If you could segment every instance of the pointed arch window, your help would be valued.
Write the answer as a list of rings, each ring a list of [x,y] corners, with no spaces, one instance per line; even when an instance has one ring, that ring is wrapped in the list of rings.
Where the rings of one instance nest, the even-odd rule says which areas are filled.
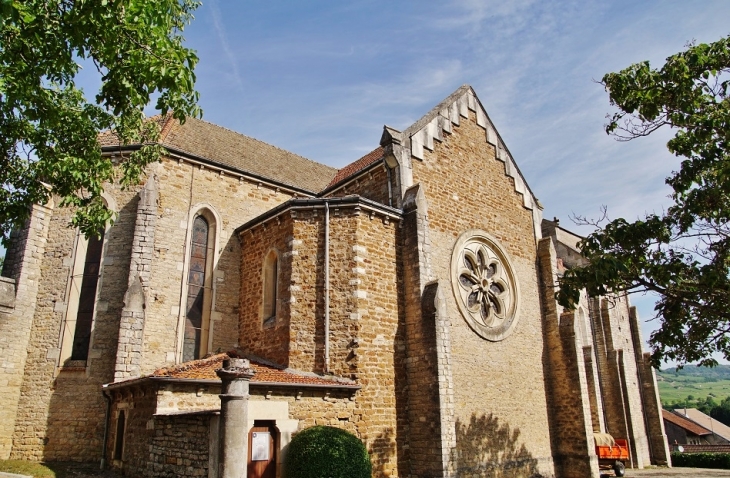
[[[93,236],[88,239],[81,282],[78,305],[74,330],[71,360],[87,360],[88,356],[99,277],[104,238],[104,230],[101,230],[98,236]]]
[[[78,230],[73,258],[73,263],[66,293],[66,308],[63,326],[59,359],[60,370],[70,370],[86,367],[92,340],[101,278],[104,246],[106,231],[101,229],[96,235],[87,238]]]
[[[270,327],[275,325],[277,312],[278,278],[278,256],[275,250],[271,250],[265,257],[263,269],[263,305],[262,309],[263,323],[264,327]]]
[[[182,353],[182,361],[188,361],[198,359],[204,356],[208,350],[211,305],[212,299],[211,291],[212,283],[213,254],[215,223],[205,215],[199,214],[194,219],[192,225],[185,308],[185,317]]]

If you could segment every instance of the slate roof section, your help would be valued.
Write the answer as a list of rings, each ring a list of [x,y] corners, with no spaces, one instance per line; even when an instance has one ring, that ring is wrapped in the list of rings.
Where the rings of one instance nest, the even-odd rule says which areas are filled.
[[[382,147],[379,147],[341,169],[338,172],[327,186],[327,189],[353,176],[362,171],[383,157],[384,151]]]
[[[673,424],[695,435],[700,436],[711,435],[712,432],[699,425],[691,420],[672,412],[662,409],[662,415],[664,420]]]
[[[359,389],[360,388],[354,381],[332,377],[325,377],[311,373],[302,372],[282,367],[262,359],[249,358],[251,367],[255,373],[251,380],[251,385],[278,385],[326,387]],[[216,370],[220,369],[224,360],[230,357],[239,357],[239,353],[233,352],[215,354],[209,357],[159,369],[147,376],[105,385],[105,388],[114,388],[126,386],[145,380],[165,380],[185,382],[190,381],[221,381],[216,374]]]
[[[161,123],[161,132],[160,143],[172,152],[204,159],[212,163],[257,176],[281,184],[304,190],[313,194],[325,188],[337,174],[338,170],[258,140],[208,122],[193,118],[188,118],[183,125],[169,116],[162,118],[158,116],[151,119]],[[103,132],[98,137],[103,149],[111,149],[119,145],[118,138],[109,132]]]

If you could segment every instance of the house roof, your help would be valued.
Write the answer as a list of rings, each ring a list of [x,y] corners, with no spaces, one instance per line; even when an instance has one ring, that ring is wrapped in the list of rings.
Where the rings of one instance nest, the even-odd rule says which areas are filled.
[[[699,425],[691,420],[672,412],[662,409],[662,416],[664,420],[673,424],[695,435],[700,436],[711,435],[712,432]]]
[[[250,364],[255,373],[250,382],[253,387],[258,384],[288,386],[305,386],[340,388],[361,388],[352,381],[335,377],[327,377],[286,368],[258,358],[249,357]],[[215,371],[222,368],[223,361],[230,357],[242,357],[236,351],[222,353],[201,359],[158,369],[146,376],[105,385],[105,388],[117,388],[127,386],[145,380],[157,380],[187,382],[192,381],[221,381]]]
[[[327,188],[329,188],[360,172],[379,160],[382,159],[384,151],[382,147],[379,147],[355,161],[342,168],[338,172],[328,185]]]
[[[207,160],[213,163],[228,167],[285,185],[315,193],[325,188],[338,173],[337,169],[316,162],[277,147],[211,123],[193,118],[187,118],[183,125],[170,116],[164,117],[156,116],[151,119],[159,122],[161,127],[160,143],[172,153],[180,153]],[[99,134],[99,141],[103,149],[111,149],[119,146],[119,139],[112,133],[108,131]]]
[[[675,413],[683,415],[715,434],[720,436],[726,440],[730,440],[730,427],[729,427],[694,408],[689,408],[685,409],[681,409],[675,410]]]

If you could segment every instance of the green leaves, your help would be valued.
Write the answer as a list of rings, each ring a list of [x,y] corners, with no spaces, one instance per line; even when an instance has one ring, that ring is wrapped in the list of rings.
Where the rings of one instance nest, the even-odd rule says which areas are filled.
[[[665,180],[672,187],[674,204],[662,215],[652,215],[632,223],[619,219],[599,228],[582,242],[582,253],[589,261],[589,265],[568,270],[561,280],[557,300],[566,307],[574,307],[581,289],[585,287],[590,295],[602,295],[608,292],[652,292],[660,296],[655,308],[661,327],[649,338],[655,364],[667,359],[684,362],[716,363],[711,354],[719,352],[730,361],[730,101],[728,94],[730,67],[730,36],[711,44],[689,45],[686,50],[668,58],[661,69],[652,69],[647,61],[633,65],[620,72],[604,75],[602,82],[618,111],[612,115],[605,131],[621,140],[629,140],[648,135],[665,125],[677,132],[667,145],[669,152],[685,158],[679,170]]]
[[[135,184],[146,165],[158,158],[162,150],[154,145],[160,132],[157,123],[145,119],[143,111],[157,93],[156,107],[163,115],[169,113],[183,122],[186,116],[201,116],[193,71],[198,61],[194,51],[184,47],[182,33],[200,2],[190,0],[108,0],[99,2],[88,0],[0,0],[0,146],[4,153],[0,159],[0,233],[4,242],[11,228],[21,225],[33,203],[44,203],[53,195],[61,196],[61,203],[78,208],[72,223],[88,233],[93,233],[111,217],[100,198],[104,184],[118,180],[124,185]],[[109,157],[103,156],[96,136],[103,130],[112,130],[123,144],[149,144],[123,160],[118,179]],[[91,102],[74,84],[81,58],[90,61],[101,75],[102,85]]]

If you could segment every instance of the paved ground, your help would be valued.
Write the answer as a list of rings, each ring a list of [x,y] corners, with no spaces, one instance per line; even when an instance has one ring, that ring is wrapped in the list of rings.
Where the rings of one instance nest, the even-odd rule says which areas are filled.
[[[655,468],[640,470],[636,470],[626,469],[625,478],[655,478],[676,477],[709,478],[730,477],[730,470],[720,470],[708,469],[690,468],[677,467],[673,468]],[[601,475],[603,476],[614,476],[612,475]]]

